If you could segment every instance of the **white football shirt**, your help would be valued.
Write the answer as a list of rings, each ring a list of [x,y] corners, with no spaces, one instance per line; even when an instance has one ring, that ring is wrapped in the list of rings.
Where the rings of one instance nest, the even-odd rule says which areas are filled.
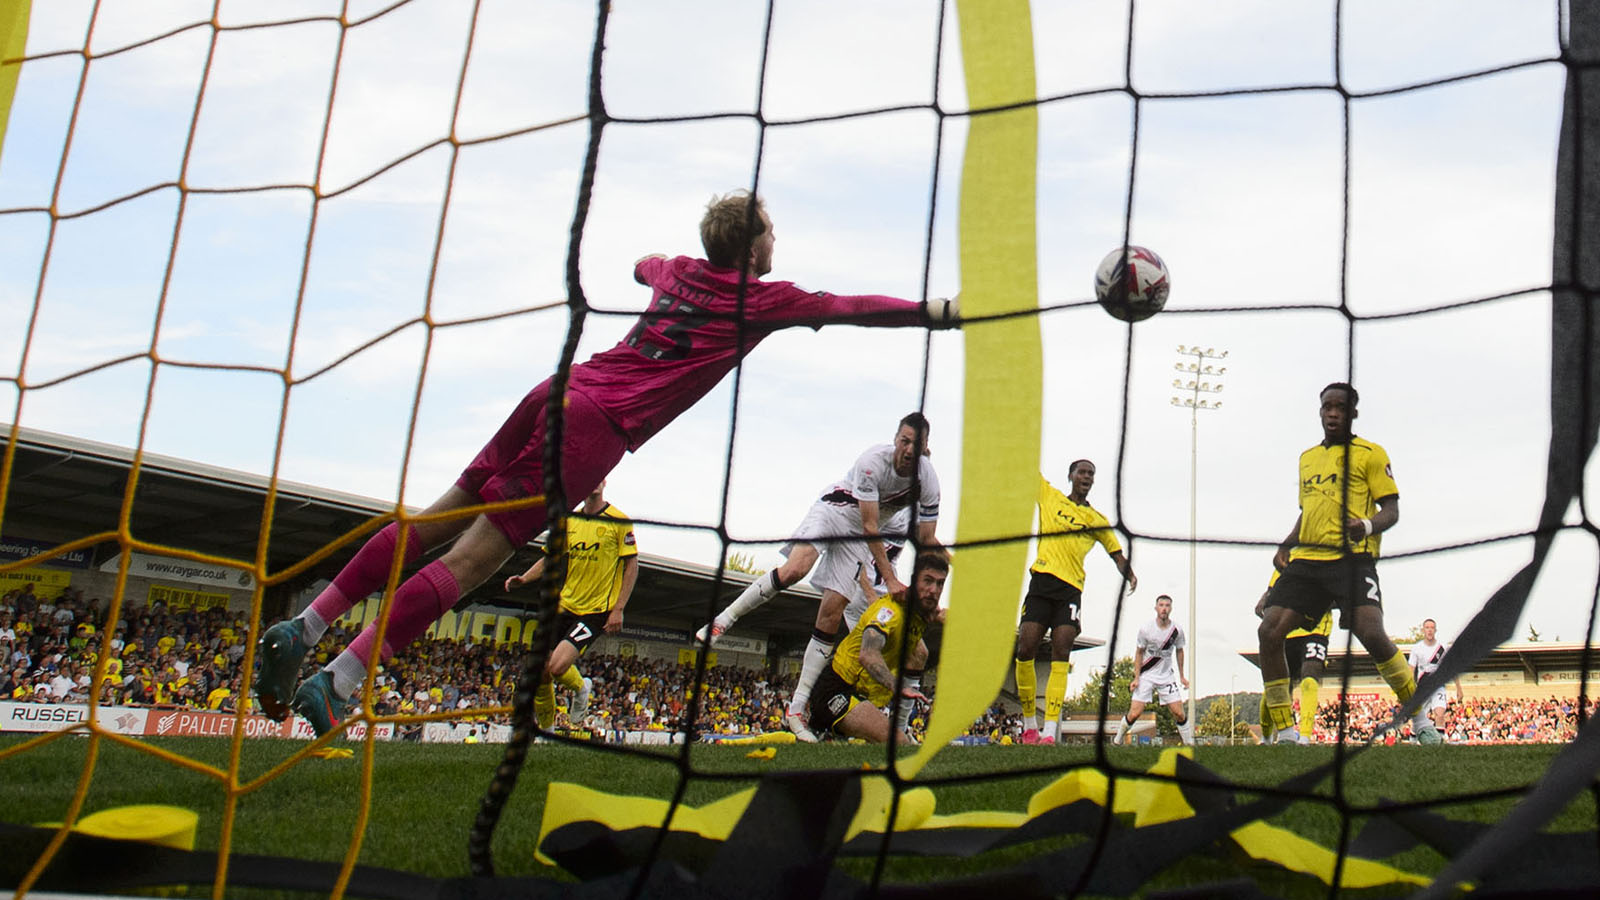
[[[1169,620],[1168,626],[1164,628],[1159,625],[1157,620],[1153,619],[1140,627],[1135,645],[1145,653],[1140,674],[1141,681],[1150,681],[1154,683],[1167,683],[1177,681],[1176,652],[1186,645],[1184,634],[1175,621]]]

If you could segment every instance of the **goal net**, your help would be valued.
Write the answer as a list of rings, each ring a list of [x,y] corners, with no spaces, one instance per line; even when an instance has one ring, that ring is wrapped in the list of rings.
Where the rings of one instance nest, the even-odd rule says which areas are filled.
[[[1274,866],[1266,891],[1600,889],[1594,831],[1543,833],[1600,768],[1586,694],[1598,577],[1585,474],[1599,424],[1600,9],[1589,3],[1376,4],[991,3],[531,4],[492,0],[99,3],[0,1],[0,375],[13,423],[0,474],[5,498],[22,428],[42,429],[135,448],[115,525],[0,564],[0,576],[100,545],[234,567],[255,578],[247,646],[270,624],[263,598],[373,530],[362,522],[287,566],[272,560],[265,527],[253,558],[216,558],[180,534],[143,534],[133,512],[144,454],[164,454],[392,501],[400,520],[438,493],[532,384],[622,338],[641,310],[631,265],[646,252],[698,254],[693,225],[708,196],[746,187],[762,194],[775,222],[777,274],[816,288],[920,298],[961,294],[960,330],[798,329],[772,336],[706,399],[616,471],[610,493],[638,521],[650,552],[711,564],[783,538],[816,487],[909,408],[926,411],[946,495],[941,533],[955,553],[926,742],[856,770],[783,767],[708,805],[687,802],[689,785],[729,780],[690,742],[671,747],[676,777],[666,793],[552,783],[537,847],[494,883],[495,829],[521,770],[538,756],[519,701],[520,735],[485,785],[468,868],[442,880],[364,867],[359,823],[340,859],[281,882],[289,851],[240,827],[247,796],[320,760],[326,741],[294,748],[261,776],[244,776],[238,736],[220,766],[121,736],[95,713],[72,729],[0,744],[0,773],[76,734],[94,747],[46,829],[26,809],[3,815],[17,892],[64,886],[85,857],[131,873],[125,884],[208,883],[216,897],[246,884],[384,896],[517,893],[535,850],[584,882],[575,892],[896,893],[1126,894],[1191,880],[1214,889]],[[1582,644],[1571,739],[1528,777],[1394,805],[1356,787],[1381,747],[1343,743],[1270,783],[1213,772],[1204,752],[1132,767],[1097,737],[1092,753],[1019,770],[999,746],[969,766],[934,765],[1010,685],[1017,606],[1030,559],[1038,472],[1063,485],[1072,458],[1099,462],[1095,503],[1118,529],[1146,587],[1131,596],[1096,558],[1084,594],[1084,632],[1106,646],[1079,652],[1075,680],[1113,668],[1155,593],[1192,594],[1198,696],[1238,693],[1237,651],[1255,644],[1252,604],[1293,510],[1287,460],[1318,438],[1309,400],[1329,381],[1353,381],[1366,399],[1358,429],[1389,447],[1408,506],[1381,563],[1391,632],[1431,614],[1455,635],[1452,652],[1418,690],[1428,695],[1534,624]],[[203,773],[220,799],[196,850],[122,851],[70,831],[91,809],[100,745],[141,747],[153,767]],[[1176,282],[1168,311],[1131,327],[1102,313],[1089,288],[1099,259],[1128,242],[1159,250]],[[1228,408],[1192,431],[1168,406],[1173,344],[1231,347]],[[351,809],[364,824],[386,783],[384,748],[365,736]],[[967,786],[1040,782],[1016,807],[937,805]],[[1333,841],[1299,836],[1283,811],[1301,802],[1335,818]],[[109,633],[95,640],[92,697],[114,668]],[[594,747],[584,764],[602,772],[646,750]],[[1419,848],[1435,853],[1426,872],[1384,861]],[[1452,814],[1490,800],[1504,806],[1499,823]],[[107,620],[129,609],[124,566]],[[950,868],[890,867],[907,859],[961,859]],[[364,712],[363,725],[422,722]]]

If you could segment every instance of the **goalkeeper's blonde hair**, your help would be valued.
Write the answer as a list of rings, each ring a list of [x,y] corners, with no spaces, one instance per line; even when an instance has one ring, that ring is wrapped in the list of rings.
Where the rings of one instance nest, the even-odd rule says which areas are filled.
[[[742,268],[756,239],[766,233],[766,221],[763,217],[764,204],[760,196],[754,196],[748,191],[741,190],[711,199],[700,224],[701,239],[709,262],[715,265],[730,268]]]

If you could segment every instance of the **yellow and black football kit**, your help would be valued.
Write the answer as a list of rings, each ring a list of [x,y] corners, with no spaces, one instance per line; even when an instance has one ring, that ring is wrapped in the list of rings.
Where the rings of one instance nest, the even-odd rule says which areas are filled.
[[[1307,621],[1319,621],[1333,608],[1341,609],[1340,627],[1349,627],[1349,615],[1356,606],[1382,606],[1381,590],[1374,562],[1379,552],[1382,537],[1376,533],[1350,543],[1343,530],[1349,515],[1368,520],[1378,511],[1377,501],[1399,495],[1387,452],[1377,443],[1352,436],[1348,443],[1320,444],[1302,452],[1299,463],[1299,496],[1301,523],[1295,547],[1290,552],[1290,563],[1272,589],[1266,604],[1291,608],[1301,613]],[[1349,468],[1345,461],[1347,445],[1349,450]]]
[[[1298,628],[1291,631],[1285,636],[1285,654],[1291,680],[1297,682],[1301,680],[1305,665],[1311,662],[1325,667],[1332,626],[1332,613],[1330,608],[1315,626]],[[1275,570],[1268,584],[1269,589],[1277,582],[1279,574]]]
[[[913,651],[922,638],[926,623],[920,615],[907,612],[903,605],[903,593],[879,597],[862,614],[848,636],[841,641],[833,656],[831,664],[819,678],[810,698],[809,720],[813,729],[832,728],[864,699],[886,710],[892,698],[892,689],[878,682],[860,661],[863,638],[867,631],[876,631],[884,637],[883,660],[891,673],[897,673],[901,664],[902,648]]]
[[[632,523],[616,506],[608,505],[591,519],[573,515],[567,519],[567,576],[561,592],[560,612],[556,624],[559,633],[582,653],[601,631],[619,597],[623,578],[623,562],[638,553]]]
[[[1080,608],[1082,591],[1085,581],[1085,558],[1097,541],[1110,554],[1119,553],[1122,548],[1107,518],[1087,504],[1079,504],[1041,477],[1037,501],[1040,525],[1037,559],[1030,568],[1031,575],[1021,621],[1038,623],[1050,628],[1065,624],[1080,627]]]

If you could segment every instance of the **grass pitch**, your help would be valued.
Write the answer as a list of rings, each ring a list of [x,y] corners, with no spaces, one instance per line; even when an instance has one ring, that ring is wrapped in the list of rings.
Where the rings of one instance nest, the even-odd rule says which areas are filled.
[[[359,862],[436,877],[469,876],[466,837],[503,748],[499,745],[379,743],[375,746],[370,813],[364,831],[358,835],[363,766],[361,745],[350,759],[306,759],[240,799],[233,834],[233,851],[323,861],[341,861],[350,843],[360,837]],[[883,748],[840,744],[779,746],[772,761],[747,758],[750,747],[693,746],[686,759],[678,747],[618,754],[570,744],[536,744],[494,836],[495,863],[499,875],[571,878],[533,858],[546,789],[551,781],[574,782],[606,792],[669,799],[683,773],[691,774],[684,802],[698,806],[753,785],[762,775],[781,770],[882,768],[886,758]],[[1389,801],[1434,801],[1431,811],[1456,820],[1495,822],[1517,801],[1515,795],[1482,799],[1473,795],[1522,789],[1536,781],[1561,746],[1439,747],[1402,746],[1369,750],[1350,761],[1343,780],[1344,802],[1355,807]],[[986,810],[1024,812],[1032,794],[1074,766],[1095,764],[1094,747],[996,747],[947,747],[925,771],[941,814]],[[185,807],[200,813],[197,849],[218,848],[226,793],[215,778],[136,749],[102,740],[83,811],[154,802]],[[83,774],[91,741],[69,736],[15,753],[21,737],[0,734],[0,809],[4,820],[24,824],[61,820]],[[1195,761],[1244,788],[1273,786],[1333,757],[1332,747],[1201,747]],[[1062,845],[1045,840],[963,859],[890,858],[884,879],[900,882],[951,879],[1012,865]],[[1330,780],[1323,782],[1315,799],[1297,802],[1271,822],[1330,848],[1338,845],[1341,823]],[[1192,857],[1163,872],[1148,887],[1169,887],[1239,877],[1239,863],[1218,857]],[[245,740],[238,768],[242,782],[258,778],[305,746],[293,741]],[[147,745],[226,771],[231,742],[211,738],[148,739]],[[1268,892],[1282,896],[1326,896],[1326,886],[1258,866],[1249,872]],[[1549,827],[1554,831],[1594,830],[1596,819],[1591,793],[1578,795]],[[1108,760],[1119,771],[1143,772],[1157,760],[1157,749],[1113,747]],[[1417,848],[1387,861],[1410,872],[1433,875],[1445,861],[1431,850]],[[861,878],[871,875],[872,860],[840,860],[840,867]],[[1241,802],[1257,796],[1242,789]]]

